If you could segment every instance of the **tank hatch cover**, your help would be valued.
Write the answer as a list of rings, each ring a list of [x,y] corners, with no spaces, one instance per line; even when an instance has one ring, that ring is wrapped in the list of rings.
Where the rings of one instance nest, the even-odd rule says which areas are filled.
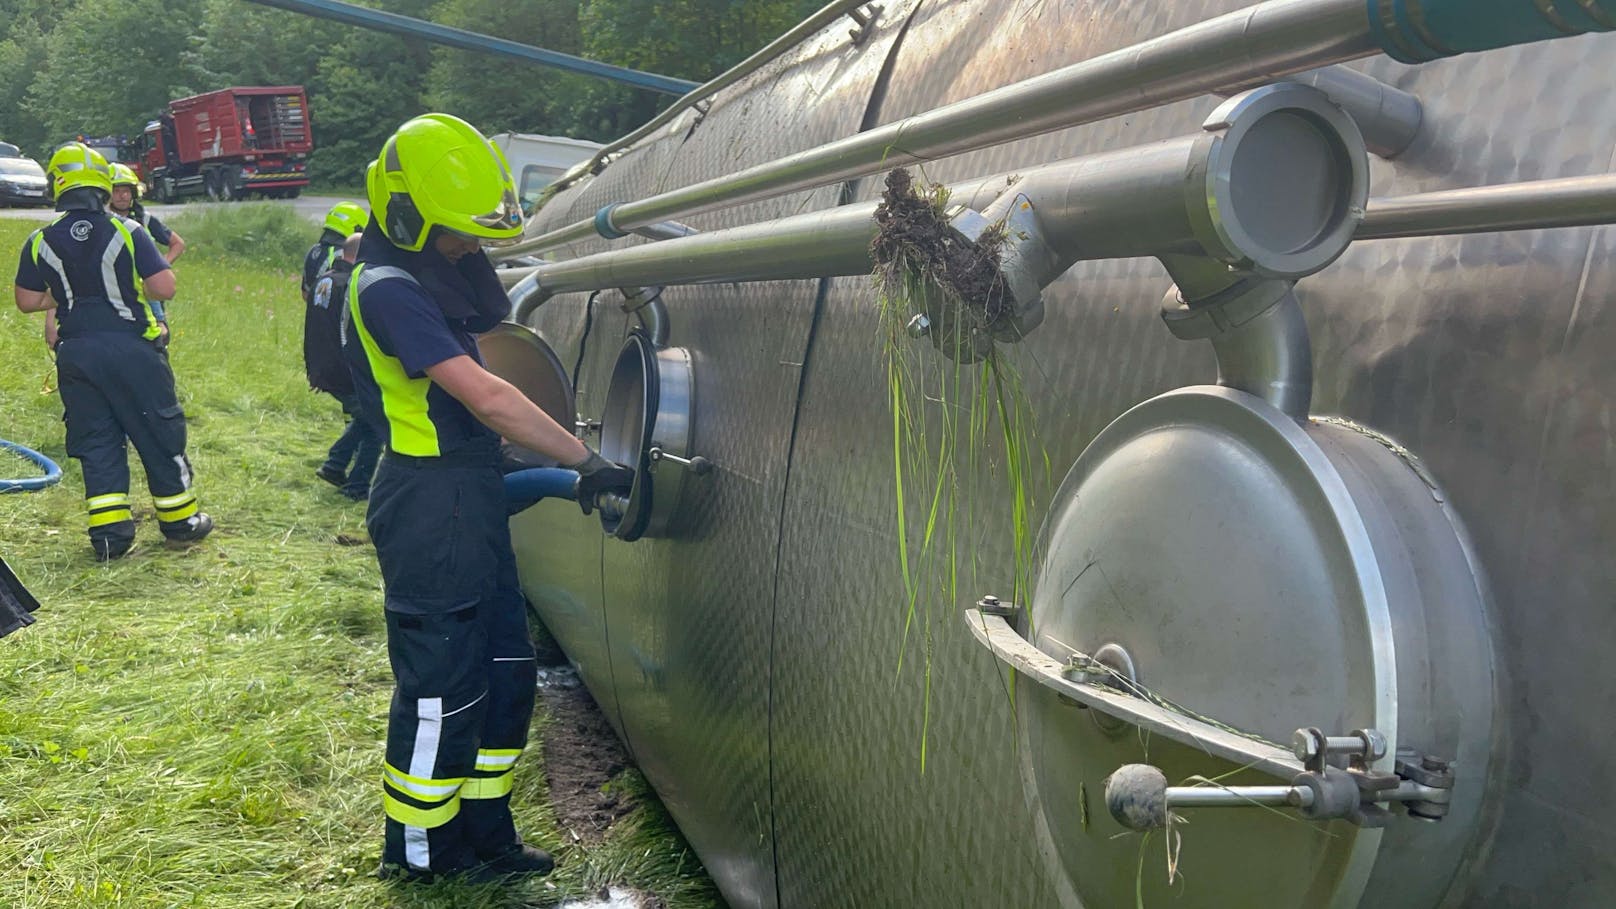
[[[1029,610],[970,611],[973,633],[1001,659],[1040,684],[1017,687],[1023,784],[1038,813],[1043,852],[1070,888],[1069,899],[1087,906],[1147,905],[1432,907],[1462,885],[1464,861],[1486,827],[1483,801],[1493,743],[1494,676],[1483,591],[1462,532],[1424,473],[1384,439],[1339,421],[1300,424],[1251,395],[1220,387],[1185,388],[1145,402],[1114,421],[1083,452],[1056,495],[1039,544],[1043,558]],[[1251,799],[1169,789],[1167,803],[1130,806],[1171,822],[1146,840],[1107,812],[1107,780],[1122,767],[1135,763],[1159,767],[1171,787],[1253,787]],[[1338,820],[1308,820],[1334,798],[1328,786],[1291,796],[1306,769],[1297,731],[1312,728],[1340,749],[1309,765],[1348,788]],[[1456,782],[1437,794],[1397,775],[1426,756],[1440,756]],[[1442,801],[1440,823],[1416,818],[1419,794]],[[1112,786],[1112,801],[1127,801],[1126,787]]]
[[[513,385],[563,427],[572,427],[577,417],[572,386],[566,369],[550,345],[531,329],[515,323],[503,322],[477,338],[479,352],[487,369]],[[526,448],[512,447],[508,453],[524,467],[554,467],[556,461]]]

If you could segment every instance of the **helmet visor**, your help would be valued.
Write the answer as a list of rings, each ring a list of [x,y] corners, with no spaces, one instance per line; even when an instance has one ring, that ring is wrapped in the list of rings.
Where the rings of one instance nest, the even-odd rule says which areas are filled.
[[[513,190],[506,189],[503,193],[499,204],[494,210],[484,214],[471,216],[470,221],[479,226],[493,231],[506,232],[516,232],[514,236],[504,237],[476,237],[486,247],[500,247],[512,245],[521,239],[520,232],[523,221],[522,210]]]

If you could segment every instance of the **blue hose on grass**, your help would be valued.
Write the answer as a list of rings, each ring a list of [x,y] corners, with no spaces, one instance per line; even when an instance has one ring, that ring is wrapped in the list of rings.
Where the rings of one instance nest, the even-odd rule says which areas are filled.
[[[8,441],[0,439],[0,449],[11,451],[36,464],[45,472],[45,476],[22,479],[0,479],[0,493],[25,492],[39,491],[59,482],[62,477],[62,470],[57,464],[47,457],[27,447]]]

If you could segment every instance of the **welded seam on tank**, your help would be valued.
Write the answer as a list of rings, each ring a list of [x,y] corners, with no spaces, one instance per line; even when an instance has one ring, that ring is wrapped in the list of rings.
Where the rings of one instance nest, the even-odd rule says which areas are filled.
[[[767,708],[768,775],[770,834],[776,906],[783,906],[779,852],[779,807],[776,795],[774,688],[774,669],[777,653],[779,603],[786,524],[786,505],[789,500],[806,380],[832,279],[827,277],[819,280],[798,372],[781,494],[774,565],[774,588],[771,606],[769,676]],[[917,0],[897,31],[874,81],[859,128],[860,133],[876,126],[907,32],[926,0]],[[843,182],[837,203],[838,207],[849,205],[857,198],[859,179]]]

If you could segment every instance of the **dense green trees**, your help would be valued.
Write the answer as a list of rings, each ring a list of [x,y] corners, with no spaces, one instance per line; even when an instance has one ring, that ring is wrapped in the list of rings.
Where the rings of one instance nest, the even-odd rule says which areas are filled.
[[[459,114],[488,132],[512,130],[606,140],[635,128],[672,100],[667,96],[490,56],[437,47],[236,0],[0,0],[0,137],[41,155],[72,134],[136,134],[169,98],[231,85],[300,84],[309,87],[317,148],[312,166],[318,179],[356,187],[385,135],[407,117],[433,108]],[[371,6],[594,59],[697,81],[712,78],[816,9],[824,0],[367,0]]]

